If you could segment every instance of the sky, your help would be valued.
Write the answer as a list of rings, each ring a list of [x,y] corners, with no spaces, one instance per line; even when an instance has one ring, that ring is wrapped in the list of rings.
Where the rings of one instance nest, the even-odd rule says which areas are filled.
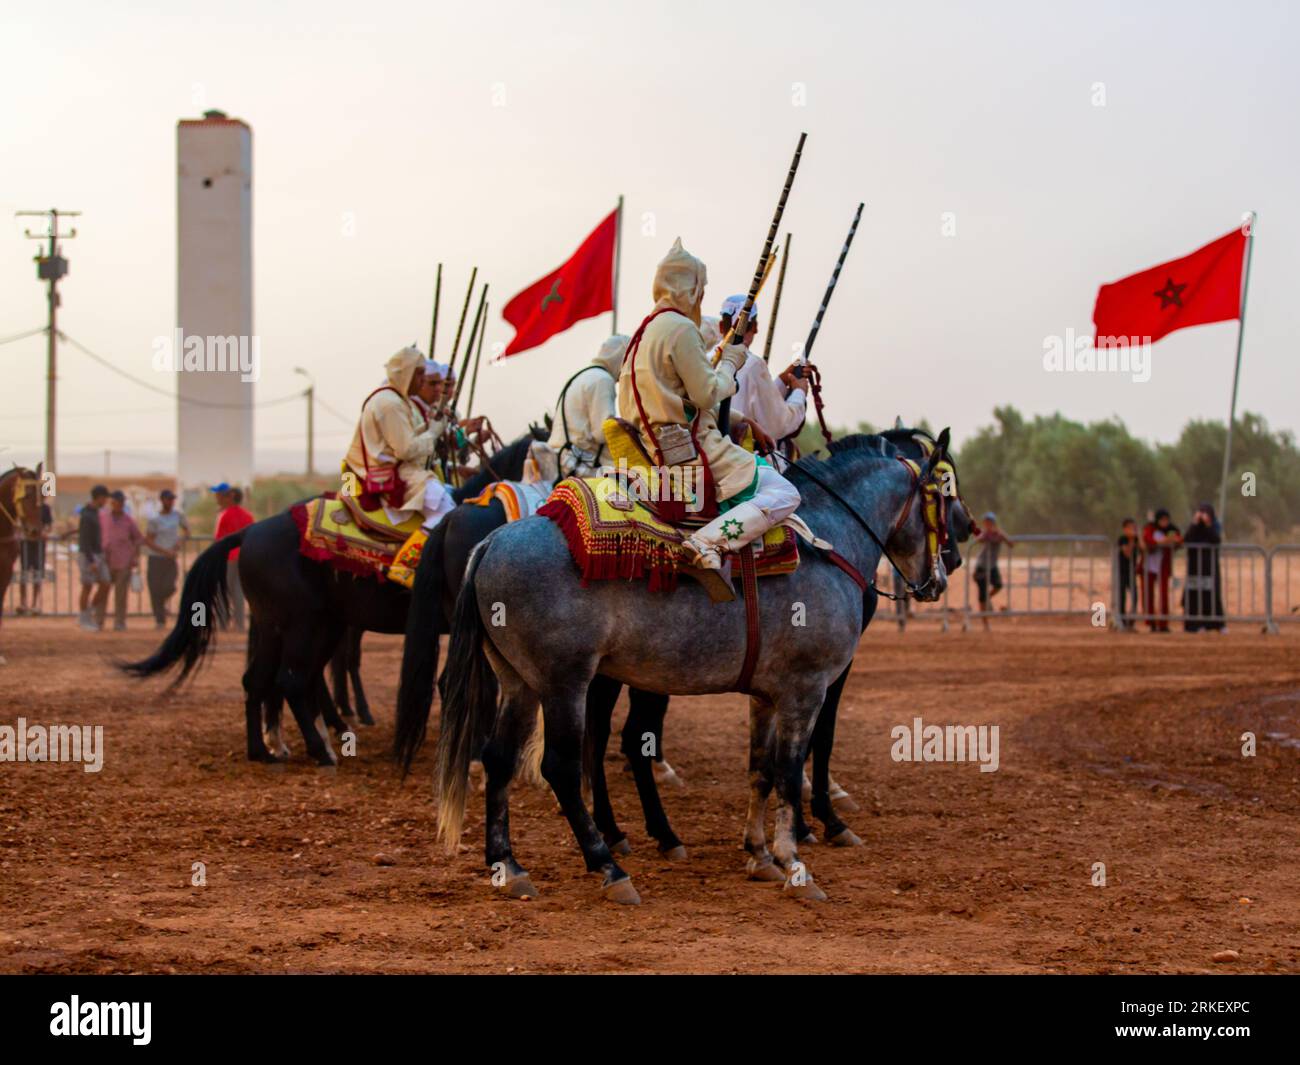
[[[264,359],[258,402],[301,391],[306,366],[327,409],[317,410],[317,467],[330,469],[345,450],[355,413],[398,347],[427,343],[436,263],[445,264],[439,358],[449,353],[452,317],[473,265],[490,285],[486,358],[514,335],[498,312],[507,298],[558,266],[623,194],[625,198],[619,326],[629,332],[650,308],[653,267],[678,235],[710,268],[706,312],[748,285],[800,130],[809,137],[784,222],[794,239],[772,357],[782,368],[807,334],[858,201],[867,207],[816,347],[831,424],[904,420],[952,426],[958,445],[1002,404],[1089,421],[1117,417],[1145,439],[1172,440],[1189,418],[1226,418],[1237,334],[1235,321],[1181,331],[1155,344],[1150,379],[1047,372],[1043,360],[1048,338],[1089,334],[1097,286],[1198,248],[1258,212],[1238,410],[1260,411],[1276,427],[1297,430],[1300,240],[1297,200],[1300,17],[1293,2],[1117,2],[711,3],[356,3],[23,2],[0,0],[6,50],[0,90],[0,338],[44,325],[45,301],[15,209],[81,209],[59,321],[65,332],[135,376],[174,388],[151,368],[152,341],[175,326],[175,122],[217,107],[253,127],[254,323]],[[173,468],[175,406],[64,347],[59,360],[61,471],[115,472]],[[595,352],[611,325],[603,315],[519,356],[482,367],[477,403],[507,440],[552,407],[561,384]],[[0,345],[0,462],[39,459],[44,435],[44,337]],[[295,401],[257,411],[257,466],[264,472],[302,468],[306,410]]]

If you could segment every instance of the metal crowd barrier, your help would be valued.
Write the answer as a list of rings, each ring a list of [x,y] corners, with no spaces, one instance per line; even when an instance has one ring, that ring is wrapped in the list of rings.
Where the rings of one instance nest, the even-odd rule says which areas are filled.
[[[1300,544],[1283,544],[1273,547],[1269,554],[1268,611],[1271,627],[1276,631],[1277,625],[1300,622]]]
[[[81,585],[78,563],[78,551],[75,541],[51,540],[46,541],[45,567],[41,584],[41,616],[76,617],[79,613],[79,601]],[[212,536],[194,536],[180,543],[177,588],[169,602],[170,613],[174,616],[181,586],[192,561],[213,542]],[[141,549],[139,562],[140,588],[128,591],[128,617],[153,617],[152,608],[147,585],[148,551]],[[19,559],[14,565],[13,577],[5,600],[4,611],[7,620],[14,617],[21,602],[20,584],[24,577]],[[114,607],[113,594],[110,590],[108,609],[108,623],[111,628]],[[32,606],[35,588],[30,582],[27,586],[27,605]]]
[[[894,620],[902,629],[910,621],[938,621],[943,631],[958,623],[964,632],[977,623],[995,623],[999,618],[1085,619],[1100,627],[1127,629],[1138,625],[1218,629],[1228,624],[1258,625],[1268,632],[1277,632],[1279,623],[1300,623],[1300,544],[1284,544],[1269,549],[1249,543],[1185,544],[1176,550],[1168,586],[1168,611],[1163,613],[1158,580],[1148,605],[1144,575],[1138,572],[1136,598],[1131,591],[1122,603],[1121,591],[1135,586],[1124,577],[1119,547],[1108,537],[1097,535],[1014,535],[1015,548],[1001,545],[997,567],[1001,588],[981,564],[983,547],[974,539],[963,545],[963,565],[950,579],[946,594],[935,604],[880,602],[876,622]],[[897,579],[887,562],[877,572],[878,586],[893,590]],[[981,587],[989,589],[988,610],[983,609]]]
[[[902,628],[910,621],[938,622],[944,631],[958,623],[964,631],[980,621],[995,622],[1000,618],[1102,618],[1105,625],[1117,628],[1167,622],[1169,626],[1255,624],[1276,633],[1280,624],[1300,624],[1300,544],[1282,544],[1269,549],[1253,544],[1185,545],[1175,552],[1167,615],[1151,610],[1140,590],[1137,602],[1121,603],[1121,555],[1112,540],[1101,535],[1036,534],[1014,536],[1015,548],[1001,546],[998,565],[1003,587],[990,597],[990,610],[981,610],[980,583],[980,561],[983,548],[974,539],[963,545],[963,566],[950,577],[947,593],[935,604],[881,600],[875,624],[894,622]],[[51,540],[47,542],[41,606],[42,616],[77,617],[81,586],[75,541]],[[1186,611],[1188,592],[1198,607],[1208,589],[1199,562],[1217,560],[1219,579],[1219,610]],[[141,551],[139,588],[128,592],[128,617],[153,617],[147,585],[147,552]],[[180,588],[192,560],[213,542],[210,536],[195,536],[181,543],[177,591],[168,603],[174,615]],[[17,561],[3,609],[7,618],[15,617],[20,601],[21,565]],[[879,588],[900,592],[893,569],[883,559],[876,575]],[[27,585],[28,605],[32,603],[34,586]],[[109,617],[114,606],[110,592]]]

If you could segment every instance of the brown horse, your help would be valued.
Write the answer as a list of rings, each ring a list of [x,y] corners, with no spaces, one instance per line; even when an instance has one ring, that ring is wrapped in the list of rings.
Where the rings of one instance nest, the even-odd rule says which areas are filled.
[[[0,476],[0,625],[3,620],[4,599],[12,578],[14,563],[20,552],[20,541],[40,534],[40,495],[42,479],[40,465],[35,471],[16,466]],[[5,664],[4,656],[0,653],[0,665]]]

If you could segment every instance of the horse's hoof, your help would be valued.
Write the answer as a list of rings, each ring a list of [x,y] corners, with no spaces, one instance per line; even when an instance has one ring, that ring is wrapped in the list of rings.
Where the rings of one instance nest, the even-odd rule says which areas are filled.
[[[860,806],[846,792],[838,795],[833,795],[830,800],[833,807],[839,812],[846,812],[851,813],[860,811]]]
[[[863,841],[850,829],[846,827],[836,835],[828,838],[828,842],[837,847],[852,847],[863,846]]]
[[[789,897],[803,900],[820,901],[825,901],[828,897],[811,877],[805,877],[802,883],[796,886],[787,880],[782,892]]]
[[[602,889],[602,893],[607,900],[626,905],[637,905],[641,904],[641,899],[630,878],[624,878],[605,885]]]
[[[814,833],[809,829],[804,835],[797,840],[798,844],[803,845],[815,845],[818,841]]]
[[[772,883],[784,882],[785,876],[782,870],[777,866],[772,858],[768,858],[761,861],[750,857],[747,866],[747,873],[750,879],[761,882]]]
[[[539,896],[539,892],[525,873],[510,878],[500,890],[509,897],[522,900],[530,900]]]
[[[630,844],[626,837],[624,837],[608,845],[612,855],[619,856],[624,856],[629,855],[632,851]]]
[[[661,849],[661,853],[663,858],[671,862],[685,862],[688,858],[688,854],[686,848],[681,843],[666,849]]]

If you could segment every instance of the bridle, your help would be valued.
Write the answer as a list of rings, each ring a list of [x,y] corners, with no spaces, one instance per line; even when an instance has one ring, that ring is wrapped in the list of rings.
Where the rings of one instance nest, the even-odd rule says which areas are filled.
[[[0,513],[10,522],[11,532],[5,540],[21,540],[21,532],[27,525],[20,515],[20,500],[24,499],[29,491],[39,491],[41,481],[34,475],[19,466],[0,477]],[[6,503],[4,488],[9,488],[9,501]]]
[[[939,471],[952,472],[951,464],[944,458],[937,462],[923,478],[923,467],[913,460],[900,456],[895,456],[912,477],[912,485],[886,539],[892,539],[902,528],[909,516],[915,499],[920,496],[925,539],[927,579],[920,585],[907,578],[892,556],[886,544],[853,505],[801,460],[791,463],[845,510],[863,529],[880,550],[904,584],[907,592],[900,596],[875,588],[878,595],[893,600],[921,598],[921,594],[937,582],[942,550],[948,539],[946,498],[935,476]],[[864,591],[875,584],[874,579],[869,581],[837,552],[831,550],[826,553],[830,560],[855,580]]]

